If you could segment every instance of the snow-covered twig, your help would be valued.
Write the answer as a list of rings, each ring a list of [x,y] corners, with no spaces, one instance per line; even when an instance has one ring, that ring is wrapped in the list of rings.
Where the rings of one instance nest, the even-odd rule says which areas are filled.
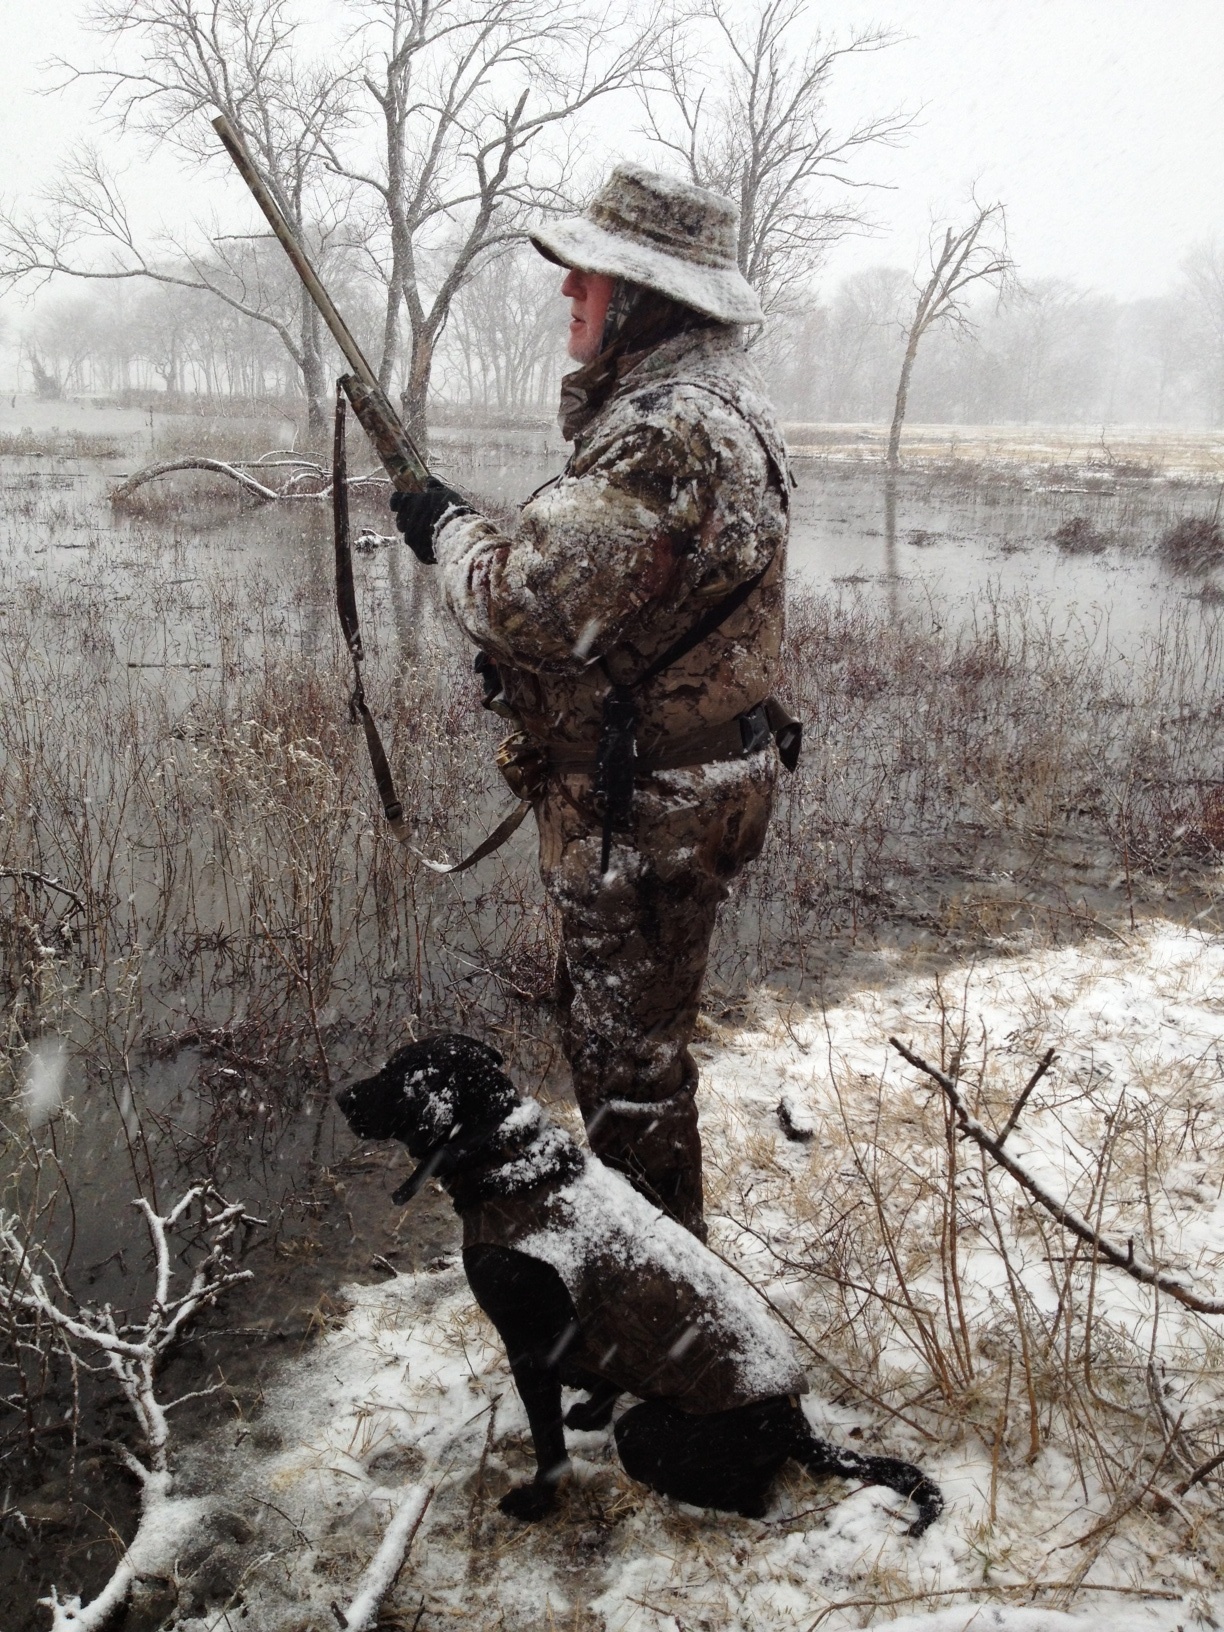
[[[0,867],[0,878],[18,879],[64,895],[69,899],[74,910],[83,912],[86,905],[77,893],[56,879],[44,873],[26,868]]]
[[[1059,1221],[1063,1227],[1090,1246],[1099,1257],[1143,1284],[1152,1285],[1195,1312],[1214,1315],[1224,1314],[1224,1300],[1203,1297],[1191,1290],[1181,1277],[1147,1263],[1135,1252],[1133,1238],[1124,1248],[1097,1231],[1051,1192],[1003,1147],[1003,1137],[994,1134],[968,1112],[955,1083],[946,1074],[911,1051],[895,1037],[888,1038],[891,1045],[906,1061],[936,1082],[950,1104],[962,1134],[973,1141],[1014,1178],[1035,1201]],[[1014,1125],[1014,1116],[1004,1132],[1009,1133]]]
[[[75,1595],[62,1599],[54,1587],[45,1603],[52,1611],[52,1632],[95,1632],[123,1605],[135,1580],[165,1568],[206,1503],[174,1497],[167,1407],[158,1399],[155,1386],[158,1366],[192,1317],[229,1287],[250,1277],[250,1272],[231,1267],[234,1232],[251,1222],[241,1203],[226,1202],[210,1185],[191,1189],[163,1216],[142,1197],[134,1203],[144,1216],[153,1250],[156,1277],[145,1319],[120,1325],[110,1304],[97,1309],[74,1305],[55,1260],[25,1240],[17,1217],[0,1213],[0,1263],[8,1273],[0,1284],[0,1307],[51,1323],[72,1353],[74,1344],[98,1351],[108,1364],[140,1424],[144,1442],[144,1458],[124,1449],[121,1460],[141,1483],[141,1509],[137,1532],[102,1591],[86,1606]],[[188,1288],[176,1298],[171,1292],[173,1272],[169,1237],[198,1201],[203,1209],[202,1233],[208,1248],[194,1268]]]
[[[400,1570],[434,1493],[434,1487],[417,1484],[407,1489],[389,1524],[382,1542],[363,1575],[347,1612],[336,1610],[338,1624],[348,1632],[366,1632],[374,1626],[379,1608]]]
[[[1186,1495],[1190,1489],[1221,1467],[1224,1463],[1224,1450],[1212,1456],[1197,1467],[1173,1489],[1177,1496]]]

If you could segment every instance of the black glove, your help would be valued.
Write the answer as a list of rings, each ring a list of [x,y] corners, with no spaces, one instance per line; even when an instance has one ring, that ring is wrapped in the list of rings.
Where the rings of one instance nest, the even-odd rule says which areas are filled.
[[[433,544],[434,530],[442,514],[452,507],[463,513],[471,513],[471,508],[459,493],[431,475],[425,489],[417,494],[393,491],[389,502],[396,519],[396,525],[408,545],[423,564],[434,564],[436,560]]]

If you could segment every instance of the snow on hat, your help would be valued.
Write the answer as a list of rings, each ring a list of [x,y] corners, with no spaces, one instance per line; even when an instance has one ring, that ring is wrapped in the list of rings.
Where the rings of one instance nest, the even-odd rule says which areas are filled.
[[[536,227],[528,236],[539,253],[560,265],[612,276],[653,289],[703,314],[727,323],[756,324],[765,320],[758,298],[740,271],[736,255],[739,210],[731,200],[693,184],[630,164],[616,167],[585,213]]]

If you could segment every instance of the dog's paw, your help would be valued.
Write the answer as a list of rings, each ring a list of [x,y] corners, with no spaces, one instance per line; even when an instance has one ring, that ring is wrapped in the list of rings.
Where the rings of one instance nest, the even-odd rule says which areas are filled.
[[[533,1481],[512,1488],[499,1501],[499,1509],[508,1516],[526,1522],[536,1521],[546,1516],[556,1503],[556,1488],[553,1482]]]

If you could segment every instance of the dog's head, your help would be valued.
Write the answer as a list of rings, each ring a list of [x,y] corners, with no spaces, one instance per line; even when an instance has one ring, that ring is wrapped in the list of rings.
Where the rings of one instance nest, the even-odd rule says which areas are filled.
[[[416,1189],[431,1173],[442,1177],[473,1139],[482,1137],[520,1104],[516,1089],[500,1067],[502,1056],[486,1044],[461,1034],[440,1034],[397,1050],[377,1074],[354,1084],[337,1095],[337,1103],[354,1134],[363,1139],[398,1139],[426,1168],[418,1171]]]

